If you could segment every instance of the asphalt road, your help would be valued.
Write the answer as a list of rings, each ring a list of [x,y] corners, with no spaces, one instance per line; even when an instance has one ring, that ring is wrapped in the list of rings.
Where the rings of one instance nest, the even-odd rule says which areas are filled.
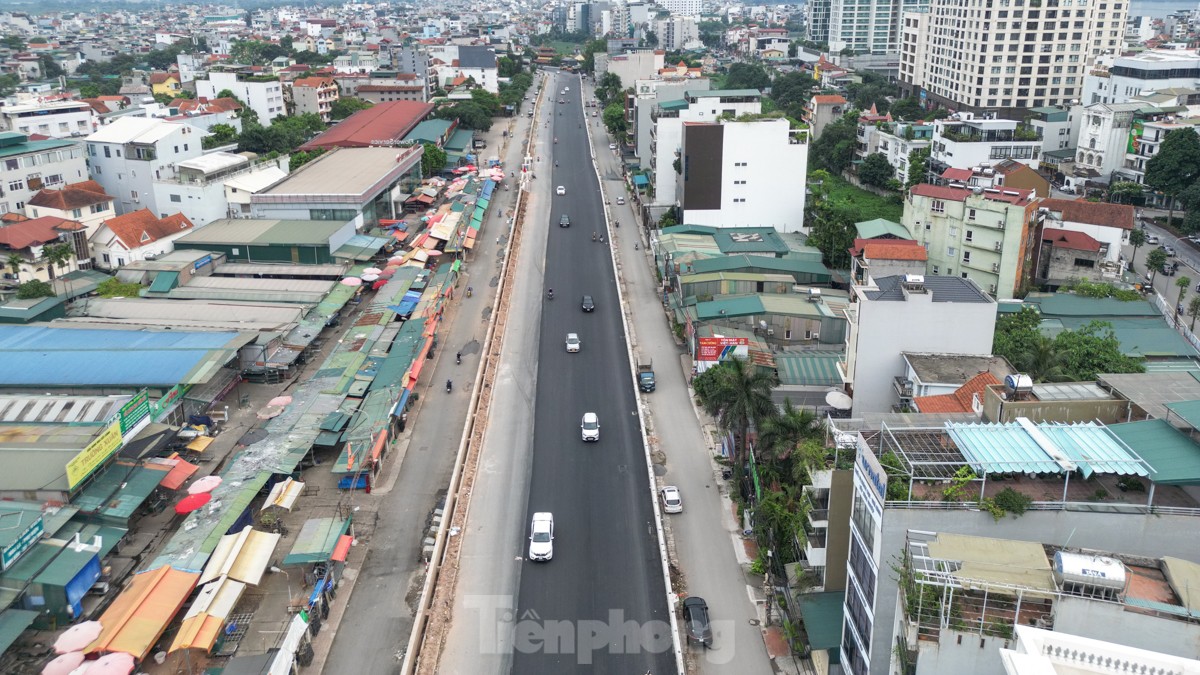
[[[550,177],[550,186],[565,186],[566,195],[552,197],[548,223],[544,279],[556,298],[542,302],[531,466],[526,523],[535,511],[551,511],[555,519],[554,559],[548,563],[523,563],[517,599],[512,671],[521,674],[582,672],[595,673],[666,673],[674,670],[670,629],[631,373],[623,334],[615,276],[607,245],[591,241],[592,232],[603,232],[603,206],[586,138],[578,77],[559,74],[549,82],[548,100],[555,100],[551,128],[558,141],[550,145],[557,169],[543,155],[538,182]],[[581,416],[590,411],[599,415],[601,433],[599,443],[583,443],[580,432]],[[578,333],[583,343],[580,353],[566,353],[563,340],[568,332]],[[596,311],[585,314],[579,304],[584,293],[594,297]],[[558,219],[564,213],[571,217],[571,227],[559,228]]]

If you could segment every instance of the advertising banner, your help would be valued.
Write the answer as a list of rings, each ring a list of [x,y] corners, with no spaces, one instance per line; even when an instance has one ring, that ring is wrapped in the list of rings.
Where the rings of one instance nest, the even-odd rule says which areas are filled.
[[[744,358],[748,357],[748,338],[701,337],[698,340],[698,361],[722,361],[733,357]]]

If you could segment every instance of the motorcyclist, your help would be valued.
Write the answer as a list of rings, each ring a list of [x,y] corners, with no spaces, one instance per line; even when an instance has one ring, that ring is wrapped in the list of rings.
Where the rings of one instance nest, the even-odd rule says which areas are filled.
[[[548,298],[552,300],[554,295],[553,288],[549,288],[551,289],[548,289]]]
[[[461,352],[457,352],[459,353],[456,353],[456,364],[461,364]]]
[[[597,240],[597,234],[598,233],[594,232],[592,234],[592,240],[595,241]]]
[[[449,393],[452,389],[452,381],[448,379],[446,385],[446,389]]]

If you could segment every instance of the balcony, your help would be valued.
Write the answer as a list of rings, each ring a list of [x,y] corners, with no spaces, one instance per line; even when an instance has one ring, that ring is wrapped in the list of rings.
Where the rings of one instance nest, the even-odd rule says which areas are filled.
[[[896,392],[901,399],[911,399],[914,393],[913,382],[901,376],[897,376],[893,378],[893,385]]]

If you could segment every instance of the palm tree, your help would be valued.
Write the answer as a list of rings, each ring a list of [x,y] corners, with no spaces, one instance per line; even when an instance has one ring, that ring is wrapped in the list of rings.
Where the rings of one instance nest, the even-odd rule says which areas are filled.
[[[64,268],[74,253],[70,244],[63,243],[45,246],[44,255],[48,263],[48,270],[51,281],[55,278],[54,267]]]
[[[25,261],[17,252],[11,253],[6,262],[7,266],[12,270],[14,280],[20,282],[20,274],[21,268]]]
[[[802,441],[813,433],[817,417],[807,409],[794,407],[789,399],[786,399],[783,410],[776,415],[767,418],[763,421],[759,430],[757,447],[761,457],[770,462],[786,460]]]
[[[1145,231],[1139,228],[1134,228],[1129,235],[1129,243],[1134,249],[1129,266],[1132,268],[1136,260],[1136,256],[1140,247],[1146,243],[1146,235]]]
[[[1150,284],[1152,289],[1157,275],[1166,263],[1168,258],[1165,252],[1161,249],[1154,249],[1148,254],[1147,263],[1151,275]]]
[[[1189,301],[1188,312],[1192,318],[1189,329],[1194,332],[1194,328],[1197,316],[1200,315],[1200,296],[1195,296]]]
[[[1183,310],[1183,301],[1190,287],[1191,281],[1190,277],[1186,276],[1181,276],[1176,280],[1175,285],[1180,289],[1178,294],[1175,314],[1174,319],[1175,325],[1178,326],[1179,322],[1179,317]]]
[[[716,419],[721,428],[736,433],[734,465],[740,473],[747,460],[748,436],[751,427],[760,425],[777,411],[771,397],[771,391],[778,382],[776,374],[760,370],[743,359],[733,358],[717,366],[721,370],[714,374],[711,390],[706,390],[701,402],[705,410]]]
[[[1064,360],[1062,355],[1058,353],[1053,339],[1039,334],[1030,349],[1019,356],[1017,366],[1037,382],[1048,382],[1065,381],[1070,379],[1063,367]]]

